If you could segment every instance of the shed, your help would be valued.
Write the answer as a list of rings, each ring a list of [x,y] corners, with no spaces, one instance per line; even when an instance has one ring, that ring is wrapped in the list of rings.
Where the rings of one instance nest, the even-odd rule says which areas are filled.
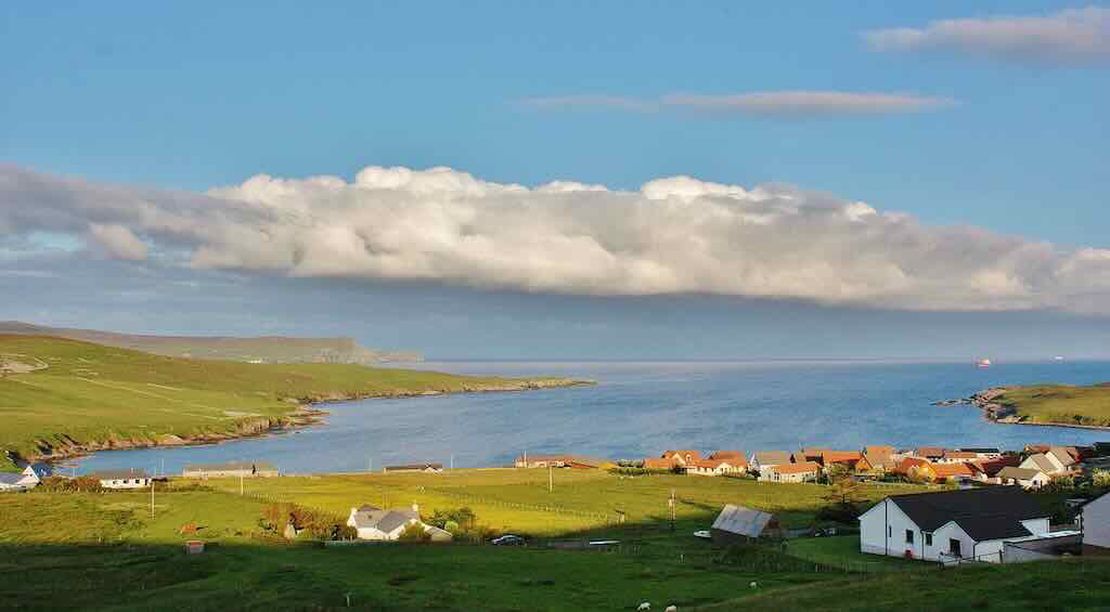
[[[744,542],[767,536],[778,529],[778,523],[773,514],[737,505],[726,504],[711,527],[711,538],[715,544],[726,545]]]

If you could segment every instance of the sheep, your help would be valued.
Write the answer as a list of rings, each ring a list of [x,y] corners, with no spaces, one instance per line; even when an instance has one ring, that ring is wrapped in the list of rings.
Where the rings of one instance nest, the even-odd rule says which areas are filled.
[[[651,606],[650,602],[645,601],[640,604],[637,609],[637,612],[647,612],[651,610]]]
[[[758,588],[759,584],[755,581],[751,581],[749,584],[749,588],[754,589]]]
[[[665,612],[677,612],[678,610],[677,606],[672,604],[672,605],[667,606],[664,611]]]

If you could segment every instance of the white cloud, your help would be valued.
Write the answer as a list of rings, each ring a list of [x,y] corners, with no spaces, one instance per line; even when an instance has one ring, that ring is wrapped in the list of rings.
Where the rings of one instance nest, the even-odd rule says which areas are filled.
[[[205,194],[153,191],[60,178],[8,166],[0,169],[0,225],[17,235],[39,232],[83,233],[90,227],[120,228],[95,230],[117,248],[117,256],[138,256],[140,249],[129,239],[139,233],[156,250],[183,253],[188,265],[294,276],[418,280],[527,291],[601,295],[699,293],[808,300],[823,303],[918,309],[979,310],[1045,308],[1110,313],[1110,249],[1088,248],[1072,251],[970,227],[926,227],[907,214],[881,211],[870,205],[781,185],[747,187],[707,182],[684,176],[651,180],[634,192],[560,181],[537,187],[488,182],[452,169],[365,168],[350,182],[338,177],[285,179],[262,175]]]
[[[872,49],[879,51],[911,51],[941,49],[1012,60],[1060,63],[1077,63],[1102,62],[1110,60],[1110,9],[1091,6],[1086,8],[1062,10],[1048,16],[1000,16],[933,21],[923,28],[896,28],[875,30],[864,33],[864,39]]]
[[[764,91],[719,95],[669,93],[657,99],[648,99],[603,95],[577,95],[554,97],[528,98],[522,102],[527,106],[548,110],[562,110],[578,108],[591,108],[643,112],[651,112],[669,109],[728,114],[791,117],[871,115],[921,112],[941,109],[956,104],[951,98],[898,93],[796,90]]]
[[[91,223],[89,227],[89,236],[93,243],[102,248],[109,256],[118,259],[137,261],[146,259],[148,249],[147,245],[125,226],[116,224],[109,224]]]

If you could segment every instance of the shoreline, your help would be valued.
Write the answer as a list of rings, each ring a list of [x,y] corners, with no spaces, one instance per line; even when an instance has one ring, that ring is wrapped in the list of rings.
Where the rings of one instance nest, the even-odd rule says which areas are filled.
[[[1110,425],[1096,425],[1050,421],[1041,421],[1029,420],[1029,415],[1021,415],[1017,407],[996,401],[1007,392],[1020,387],[1014,386],[1006,387],[992,387],[975,393],[965,398],[936,401],[931,404],[940,407],[948,407],[962,405],[974,406],[980,410],[984,419],[994,424],[1013,425],[1040,426],[1102,431],[1110,431]]]
[[[468,386],[458,390],[435,389],[389,393],[352,394],[326,394],[318,397],[296,399],[297,407],[288,414],[270,417],[248,417],[235,423],[230,431],[188,436],[162,434],[156,439],[116,439],[48,445],[52,452],[28,454],[10,453],[11,458],[31,462],[43,462],[53,465],[107,451],[113,451],[212,445],[291,432],[317,425],[324,421],[328,411],[318,407],[329,404],[378,399],[398,399],[447,395],[489,393],[507,393],[590,386],[596,385],[597,381],[581,379],[547,378],[535,378],[512,381],[505,384]]]

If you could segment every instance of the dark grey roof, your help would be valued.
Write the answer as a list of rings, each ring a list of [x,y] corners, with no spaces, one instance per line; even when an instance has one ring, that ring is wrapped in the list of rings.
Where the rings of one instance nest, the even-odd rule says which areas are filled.
[[[381,531],[386,533],[390,532],[414,519],[419,520],[419,514],[411,510],[390,510],[378,521],[377,528]]]
[[[101,480],[117,480],[143,478],[148,478],[151,476],[144,470],[129,469],[131,470],[108,470],[95,472],[87,476]]]
[[[372,506],[365,505],[355,510],[354,519],[356,528],[374,528],[387,533],[413,519],[419,520],[419,513],[411,509],[405,508],[400,508],[385,510]]]
[[[890,496],[891,500],[915,523],[924,531],[932,532],[951,521],[956,522],[969,536],[978,541],[1024,536],[1032,534],[1019,522],[1023,520],[1048,517],[1049,515],[1032,496],[1016,486],[997,486],[981,488]]]
[[[772,514],[737,505],[727,504],[722,510],[714,522],[712,528],[755,538],[759,537],[773,518]]]
[[[999,471],[996,475],[1000,478],[1011,478],[1021,480],[1030,480],[1039,474],[1043,474],[1043,472],[1039,470],[1010,466],[1006,466]]]
[[[962,447],[957,450],[964,452],[973,452],[982,454],[991,453],[1000,453],[1000,450],[998,448],[988,447]]]
[[[24,476],[20,473],[16,473],[0,472],[0,484],[14,485],[18,483]]]

